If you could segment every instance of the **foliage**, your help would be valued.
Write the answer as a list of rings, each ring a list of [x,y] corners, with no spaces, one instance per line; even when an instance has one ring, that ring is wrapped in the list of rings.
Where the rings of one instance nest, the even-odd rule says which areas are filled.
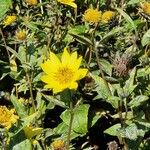
[[[0,149],[17,150],[39,150],[90,149],[103,149],[144,150],[149,149],[150,145],[149,139],[150,125],[150,66],[150,3],[146,1],[135,0],[117,1],[102,0],[98,1],[94,0],[16,0],[0,0],[0,53],[0,107],[8,111],[6,112],[1,110],[0,133]],[[5,125],[7,119],[8,129]],[[12,117],[9,117],[10,110]]]

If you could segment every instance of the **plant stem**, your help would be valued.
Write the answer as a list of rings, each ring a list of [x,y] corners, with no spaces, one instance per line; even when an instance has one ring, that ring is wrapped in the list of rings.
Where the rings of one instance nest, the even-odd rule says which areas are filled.
[[[70,101],[70,120],[69,125],[68,134],[66,146],[66,150],[69,150],[70,142],[71,133],[73,121],[74,116],[73,107],[73,103],[74,102]]]
[[[9,60],[10,63],[10,54],[8,49],[7,46],[6,42],[2,29],[0,27],[0,33],[4,42],[5,47],[6,49]]]
[[[27,78],[29,86],[30,96],[31,96],[32,106],[35,113],[36,111],[36,106],[35,106],[33,94],[32,83],[31,79],[28,73],[27,74]]]

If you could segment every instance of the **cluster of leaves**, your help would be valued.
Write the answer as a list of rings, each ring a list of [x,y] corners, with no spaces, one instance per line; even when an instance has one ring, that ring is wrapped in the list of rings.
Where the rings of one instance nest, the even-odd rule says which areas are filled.
[[[0,77],[0,105],[5,105],[9,108],[14,107],[19,118],[18,122],[8,131],[0,127],[0,148],[14,150],[20,149],[25,150],[36,149],[40,150],[57,149],[50,145],[55,139],[61,139],[65,142],[67,138],[70,124],[71,113],[66,100],[70,98],[66,91],[59,94],[53,95],[51,90],[47,89],[43,89],[44,85],[40,79],[43,73],[40,66],[45,59],[49,57],[49,52],[52,51],[60,56],[64,47],[68,46],[72,52],[75,51],[84,58],[83,66],[88,68],[89,72],[85,78],[81,80],[77,91],[73,93],[72,100],[74,103],[73,115],[74,114],[72,125],[70,149],[112,149],[113,146],[116,149],[149,149],[150,145],[149,137],[150,127],[150,119],[149,115],[150,101],[150,51],[149,47],[150,41],[150,21],[149,15],[142,10],[141,4],[144,1],[136,0],[117,1],[113,0],[76,0],[77,8],[72,8],[71,6],[58,3],[57,0],[41,0],[35,5],[27,5],[26,1],[22,0],[0,0],[0,35],[1,39],[0,44],[0,68],[1,72]],[[83,15],[86,9],[91,7],[98,8],[103,12],[110,10],[115,11],[115,16],[106,23],[88,23],[83,19]],[[17,18],[13,24],[5,26],[4,21],[8,15],[15,15]],[[20,40],[16,33],[23,29],[25,33],[25,38]],[[109,143],[101,143],[105,140]],[[27,133],[25,128],[29,128]]]

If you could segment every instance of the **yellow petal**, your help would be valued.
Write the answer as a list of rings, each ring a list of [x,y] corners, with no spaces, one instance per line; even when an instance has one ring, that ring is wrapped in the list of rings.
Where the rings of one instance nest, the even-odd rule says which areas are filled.
[[[65,89],[61,89],[63,88],[56,86],[58,87],[53,88],[53,93],[55,94],[60,92],[64,90]]]
[[[75,52],[71,54],[71,56],[70,61],[74,63],[77,59],[77,52],[75,50]]]
[[[41,65],[42,70],[47,74],[52,74],[50,73],[56,72],[57,68],[57,67],[58,66],[54,67],[55,63],[50,61],[51,60],[48,60],[46,61],[42,64]]]
[[[72,82],[69,87],[71,89],[77,89],[78,85],[76,82]]]
[[[65,66],[68,65],[69,61],[70,63],[70,57],[71,59],[69,52],[68,53],[67,48],[64,48],[64,52],[63,52],[61,60],[63,65]]]
[[[79,80],[85,77],[88,71],[87,69],[79,69],[77,75],[77,80]]]
[[[42,81],[46,83],[51,83],[52,81],[52,77],[51,79],[49,75],[43,75],[41,78]]]
[[[67,5],[69,5],[73,7],[73,8],[77,8],[77,5],[73,2],[68,2]]]
[[[74,63],[75,68],[78,69],[80,67],[82,59],[82,56],[80,56]]]
[[[52,52],[50,52],[50,61],[56,65],[54,66],[60,66],[61,65],[60,61],[56,55]]]

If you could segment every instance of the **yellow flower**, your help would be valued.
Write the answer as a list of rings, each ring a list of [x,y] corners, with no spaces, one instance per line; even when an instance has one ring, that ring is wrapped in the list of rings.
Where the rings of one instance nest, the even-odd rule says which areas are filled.
[[[54,143],[53,141],[51,145],[54,150],[61,150],[65,148],[65,142],[63,140],[59,139],[55,140]]]
[[[144,13],[150,15],[150,3],[148,2],[144,2],[142,5],[142,9]]]
[[[3,22],[4,26],[6,26],[10,25],[16,21],[17,17],[14,15],[10,16],[7,16]]]
[[[21,31],[16,32],[16,37],[17,39],[22,41],[26,39],[26,34],[24,30],[19,30]]]
[[[41,133],[43,129],[44,128],[35,128],[31,126],[26,126],[24,129],[25,134],[28,139],[30,139],[35,136]]]
[[[65,89],[77,89],[78,86],[77,81],[78,80],[82,79],[87,73],[87,69],[81,69],[79,68],[82,60],[82,57],[77,58],[77,52],[71,53],[73,54],[68,53],[67,49],[65,48],[63,53],[62,55],[61,62],[58,58],[53,52],[50,52],[50,58],[41,65],[42,68],[46,75],[43,75],[41,79],[44,82],[48,84],[44,87],[47,88],[53,89],[53,92],[56,93],[63,91]]]
[[[111,11],[105,11],[102,15],[102,22],[107,23],[115,16],[115,12]]]
[[[14,115],[15,110],[14,109],[8,110],[6,106],[0,106],[0,125],[6,128],[7,129],[9,129],[12,125],[13,124],[17,122],[17,118],[18,119],[20,118],[16,115]]]
[[[101,18],[101,12],[96,9],[90,8],[86,10],[83,16],[84,20],[91,23],[96,23],[100,22]]]
[[[56,0],[59,2],[63,4],[68,5],[74,8],[77,8],[77,6],[75,2],[74,1],[76,0]]]
[[[26,2],[27,4],[32,6],[33,5],[37,5],[38,1],[36,0],[26,0]]]

